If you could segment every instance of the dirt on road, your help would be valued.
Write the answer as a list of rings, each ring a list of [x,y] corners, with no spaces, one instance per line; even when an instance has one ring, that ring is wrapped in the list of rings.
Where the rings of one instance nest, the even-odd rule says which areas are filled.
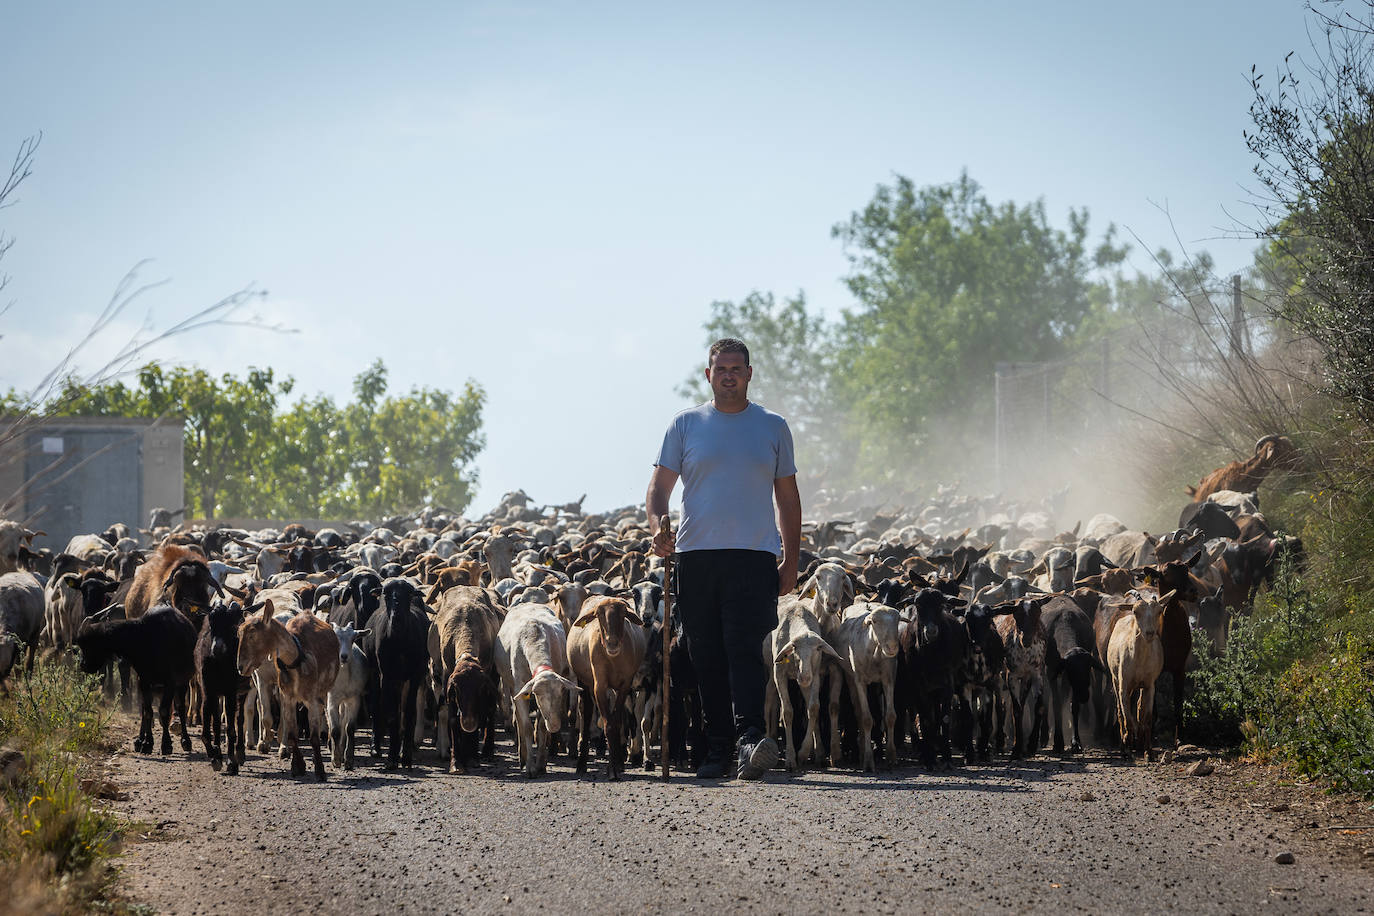
[[[845,770],[770,773],[762,782],[703,783],[678,772],[668,784],[640,770],[613,784],[597,773],[579,777],[562,757],[551,762],[549,777],[531,781],[515,771],[507,742],[499,759],[470,775],[448,775],[430,748],[412,772],[382,773],[370,760],[321,784],[289,777],[286,761],[251,753],[240,777],[215,773],[200,753],[160,758],[121,752],[111,764],[127,798],[116,807],[141,826],[124,853],[126,899],[164,913],[334,913],[704,912],[799,913],[1135,912],[1240,913],[1271,907],[1283,912],[1364,912],[1374,903],[1374,831],[1350,830],[1364,808],[1222,763],[1210,777],[1184,777],[1185,762],[1131,765],[1105,755],[985,765],[932,774],[913,767],[868,775]],[[1274,861],[1281,852],[1293,853],[1293,865]]]

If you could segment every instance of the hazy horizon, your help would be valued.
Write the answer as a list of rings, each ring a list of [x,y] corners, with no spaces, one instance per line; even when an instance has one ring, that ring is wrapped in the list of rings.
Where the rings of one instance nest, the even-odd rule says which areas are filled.
[[[739,300],[752,290],[797,293],[832,318],[854,303],[841,282],[848,265],[830,230],[899,173],[921,185],[951,182],[965,169],[993,201],[1043,199],[1053,222],[1064,226],[1070,206],[1090,209],[1094,239],[1115,222],[1142,270],[1156,247],[1210,250],[1222,275],[1249,266],[1254,243],[1235,237],[1254,185],[1245,141],[1251,64],[1267,72],[1289,51],[1308,47],[1300,2],[1263,2],[1230,11],[1180,2],[1128,11],[1064,3],[979,10],[872,2],[845,7],[712,4],[670,11],[625,4],[400,4],[390,7],[237,5],[230,11],[142,4],[36,4],[7,14],[12,46],[0,68],[9,86],[0,154],[42,131],[33,174],[0,217],[0,232],[16,241],[0,265],[11,278],[0,385],[30,388],[84,332],[131,266],[151,257],[140,276],[170,281],[144,295],[80,365],[89,370],[147,320],[160,327],[250,284],[269,293],[249,311],[298,335],[226,327],[160,345],[156,355],[226,373],[267,366],[298,381],[294,397],[322,392],[347,400],[353,377],[381,357],[396,392],[419,386],[456,390],[470,377],[488,392],[479,488],[469,512],[478,514],[518,487],[540,504],[567,503],[585,492],[589,511],[639,502],[664,428],[685,402],[674,388],[705,362],[703,322],[713,299]]]

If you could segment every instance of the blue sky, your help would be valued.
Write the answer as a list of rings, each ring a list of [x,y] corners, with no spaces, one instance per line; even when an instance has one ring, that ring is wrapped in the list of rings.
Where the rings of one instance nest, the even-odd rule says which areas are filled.
[[[178,339],[157,354],[224,372],[265,365],[296,378],[299,392],[348,396],[353,376],[379,357],[389,366],[393,390],[480,383],[489,395],[477,512],[518,486],[539,502],[565,502],[585,492],[594,510],[639,501],[664,427],[683,402],[673,388],[703,362],[708,303],[758,290],[798,291],[832,316],[849,305],[844,254],[829,232],[897,173],[924,185],[952,181],[965,168],[994,201],[1041,199],[1061,225],[1069,207],[1088,207],[1096,233],[1110,222],[1141,237],[1131,261],[1147,268],[1146,249],[1183,244],[1211,251],[1224,272],[1248,265],[1252,244],[1233,238],[1254,188],[1245,141],[1251,64],[1266,70],[1308,41],[1300,2],[1237,3],[778,4],[506,3],[264,4],[41,3],[6,10],[0,48],[0,152],[7,158],[26,135],[44,132],[33,174],[0,225],[16,242],[1,266],[11,276],[0,346],[0,386],[32,386],[81,335],[128,270],[145,258],[142,279],[170,281],[141,297],[81,362],[90,369],[147,321],[158,328],[251,283],[269,293],[251,312],[298,335],[228,327]]]

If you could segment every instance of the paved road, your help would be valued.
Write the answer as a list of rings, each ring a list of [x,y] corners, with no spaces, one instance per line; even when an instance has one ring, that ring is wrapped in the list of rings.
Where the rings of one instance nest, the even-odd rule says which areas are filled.
[[[1374,875],[1305,832],[1301,804],[1281,815],[1247,805],[1219,789],[1228,767],[1205,780],[1183,778],[1180,764],[1128,766],[1108,757],[990,765],[931,775],[911,767],[871,776],[847,771],[775,772],[758,783],[704,784],[677,774],[669,784],[635,771],[619,784],[575,775],[561,758],[551,763],[549,777],[532,782],[514,772],[505,743],[502,758],[477,775],[452,776],[426,765],[408,774],[385,774],[369,765],[321,784],[290,779],[285,762],[252,754],[239,778],[215,774],[201,755],[152,758],[122,752],[115,761],[117,782],[130,794],[119,809],[150,827],[147,840],[131,842],[124,860],[128,896],[166,913],[282,913],[627,912],[876,913],[1017,911],[1239,913],[1271,908],[1284,912],[1360,912],[1374,904]],[[1279,866],[1273,855],[1288,848],[1298,863]]]

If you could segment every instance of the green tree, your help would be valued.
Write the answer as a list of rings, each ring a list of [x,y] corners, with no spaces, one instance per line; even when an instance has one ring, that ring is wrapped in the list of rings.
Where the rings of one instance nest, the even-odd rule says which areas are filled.
[[[1106,290],[1094,272],[1121,262],[1126,249],[1114,245],[1111,226],[1095,248],[1090,248],[1087,211],[1070,209],[1067,230],[1050,226],[1043,200],[1027,205],[989,202],[977,183],[964,174],[955,183],[917,188],[911,180],[899,175],[892,186],[880,186],[869,204],[832,230],[845,246],[852,270],[845,282],[859,303],[843,320],[835,393],[853,416],[849,439],[858,443],[857,470],[866,476],[901,465],[956,462],[973,450],[969,430],[988,427],[993,375],[999,361],[1040,361],[1060,356]]]
[[[460,512],[470,502],[477,478],[471,464],[485,443],[480,431],[484,392],[472,381],[458,394],[420,387],[403,396],[386,397],[386,368],[379,359],[354,380],[355,401],[340,408],[328,397],[303,398],[284,410],[278,405],[295,387],[291,377],[278,381],[271,369],[250,368],[243,379],[228,373],[218,377],[199,369],[145,365],[138,373],[136,386],[118,382],[88,386],[70,379],[46,408],[47,415],[181,416],[185,422],[186,486],[192,515],[290,517],[375,516],[435,503]],[[4,401],[16,403],[21,396],[11,391]]]
[[[477,474],[467,469],[486,442],[480,434],[481,410],[486,395],[470,381],[458,395],[434,389],[414,388],[406,396],[383,398],[387,387],[385,366],[378,360],[354,380],[355,401],[341,412],[347,469],[332,503],[367,517],[425,504],[441,505],[459,512],[471,501]]]
[[[1277,269],[1279,295],[1273,300],[1276,313],[1317,344],[1323,354],[1329,390],[1352,406],[1366,425],[1374,424],[1374,65],[1374,0],[1330,4],[1330,13],[1311,5],[1315,21],[1312,54],[1296,64],[1290,54],[1269,84],[1260,73],[1253,76],[1254,98],[1249,112],[1255,129],[1245,136],[1255,159],[1254,172],[1264,190],[1256,233],[1270,245],[1262,259]]]

